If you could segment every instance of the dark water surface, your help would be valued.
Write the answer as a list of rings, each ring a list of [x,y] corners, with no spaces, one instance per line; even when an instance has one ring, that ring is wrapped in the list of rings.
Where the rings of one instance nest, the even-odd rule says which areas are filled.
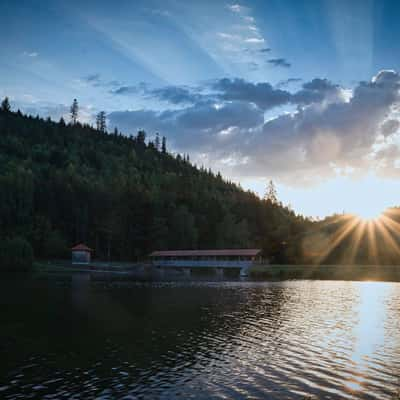
[[[172,283],[94,282],[77,273],[71,278],[54,278],[47,280],[1,281],[0,286],[0,398],[5,399],[176,399],[296,399],[313,394],[322,399],[390,399],[400,388],[400,283],[386,283],[326,281],[295,281],[270,283],[248,282],[180,282]]]

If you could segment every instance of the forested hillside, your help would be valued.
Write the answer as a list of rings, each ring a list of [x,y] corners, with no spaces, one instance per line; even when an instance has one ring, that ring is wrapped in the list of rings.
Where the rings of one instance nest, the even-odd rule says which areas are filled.
[[[126,260],[139,259],[155,249],[221,248],[226,247],[238,248],[260,246],[267,257],[274,257],[276,261],[284,261],[284,249],[291,238],[304,231],[311,223],[274,200],[262,200],[254,194],[224,180],[220,175],[192,165],[187,156],[168,154],[165,140],[147,141],[145,131],[129,137],[116,131],[111,134],[79,123],[69,124],[40,119],[3,109],[0,114],[0,239],[24,238],[32,245],[36,258],[67,257],[70,245],[83,241],[95,249],[95,256],[101,259]]]

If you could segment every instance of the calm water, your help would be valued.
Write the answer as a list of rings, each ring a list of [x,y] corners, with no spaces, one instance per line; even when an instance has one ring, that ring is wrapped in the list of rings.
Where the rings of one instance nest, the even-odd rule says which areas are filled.
[[[81,274],[69,279],[53,279],[46,281],[0,282],[0,356],[0,399],[30,398],[39,399],[189,399],[299,399],[306,395],[316,395],[322,399],[390,399],[400,388],[400,283],[297,281],[274,283],[234,282],[118,283],[90,282]]]

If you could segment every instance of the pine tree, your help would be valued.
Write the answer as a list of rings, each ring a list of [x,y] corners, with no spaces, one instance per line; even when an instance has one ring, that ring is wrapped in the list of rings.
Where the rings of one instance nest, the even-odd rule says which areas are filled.
[[[76,124],[78,119],[78,116],[79,108],[77,99],[74,99],[72,104],[70,108],[71,122],[72,124]]]
[[[104,133],[106,132],[106,113],[103,111],[101,111],[97,114],[96,119],[96,124],[97,130],[98,130]]]
[[[268,184],[264,198],[264,200],[271,202],[272,204],[276,204],[278,201],[277,196],[277,192],[274,184],[272,180],[270,180]]]
[[[9,101],[8,97],[5,97],[1,104],[1,110],[4,112],[10,112],[11,110],[10,102]]]
[[[162,138],[161,152],[164,154],[167,152],[166,143],[166,138],[164,135]]]
[[[156,133],[155,144],[154,142],[156,150],[159,151],[160,149],[160,140],[159,133]]]
[[[146,133],[144,130],[139,130],[136,139],[139,144],[144,145],[145,145]]]

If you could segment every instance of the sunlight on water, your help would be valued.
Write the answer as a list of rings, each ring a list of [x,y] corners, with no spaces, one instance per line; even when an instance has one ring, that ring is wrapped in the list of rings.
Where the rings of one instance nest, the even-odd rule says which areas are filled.
[[[8,287],[1,290],[2,322],[3,363],[0,376],[0,391],[5,399],[34,398],[134,399],[139,398],[185,399],[192,397],[203,399],[301,399],[306,396],[328,399],[391,399],[400,388],[400,283],[296,281],[276,283],[238,282],[185,282],[142,284],[131,282],[119,283],[93,282],[78,279],[71,282],[50,282],[47,286],[28,288]]]

